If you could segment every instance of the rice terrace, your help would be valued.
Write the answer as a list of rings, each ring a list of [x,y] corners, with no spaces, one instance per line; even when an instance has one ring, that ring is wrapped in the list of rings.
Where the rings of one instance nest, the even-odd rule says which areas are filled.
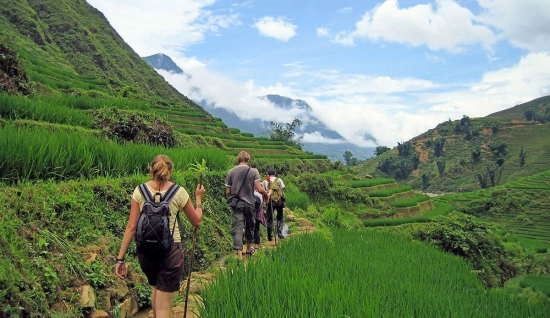
[[[83,0],[1,1],[0,17],[0,295],[0,317],[151,317],[151,287],[140,267],[134,242],[130,246],[125,260],[129,275],[122,281],[113,271],[128,219],[132,190],[149,179],[149,163],[157,154],[169,155],[175,166],[171,179],[192,194],[200,179],[207,191],[202,201],[204,216],[193,246],[194,228],[183,219],[184,275],[172,306],[172,316],[216,317],[550,317],[550,95],[480,118],[451,119],[408,141],[377,147],[374,157],[349,164],[303,150],[295,131],[298,121],[272,124],[265,135],[259,136],[229,126],[180,93],[125,43],[101,13]],[[251,154],[250,166],[259,169],[261,179],[273,168],[286,184],[284,216],[288,237],[267,243],[264,227],[261,248],[243,261],[232,251],[231,213],[226,202],[225,176],[242,150]],[[185,297],[189,272],[191,284],[188,311]],[[207,169],[199,174],[191,167],[205,161]]]

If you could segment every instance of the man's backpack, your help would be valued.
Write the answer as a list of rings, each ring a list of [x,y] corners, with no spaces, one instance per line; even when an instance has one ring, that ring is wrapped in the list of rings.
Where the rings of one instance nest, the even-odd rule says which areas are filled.
[[[175,221],[171,232],[170,230],[170,214],[169,203],[181,186],[174,184],[166,191],[164,197],[158,191],[153,197],[145,184],[140,184],[139,189],[145,201],[138,222],[135,237],[138,251],[148,254],[157,254],[167,251],[174,242],[173,235],[175,228]],[[179,223],[179,217],[175,218]]]
[[[282,206],[284,205],[284,201],[285,199],[283,195],[283,190],[281,187],[280,183],[276,177],[273,181],[274,182],[269,182],[269,190],[272,190],[272,193],[270,197],[271,202],[273,206]]]

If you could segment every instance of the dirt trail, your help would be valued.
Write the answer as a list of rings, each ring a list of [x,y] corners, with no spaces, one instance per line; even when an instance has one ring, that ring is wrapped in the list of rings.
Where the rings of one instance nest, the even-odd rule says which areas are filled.
[[[213,262],[213,264],[208,270],[197,272],[192,272],[190,281],[189,294],[187,313],[186,317],[193,318],[201,317],[198,314],[198,306],[201,301],[200,291],[215,278],[214,272],[218,270],[224,270],[227,258],[236,256],[233,252]],[[293,232],[289,233],[285,240],[296,234],[307,232],[311,232],[315,230],[313,224],[309,221],[301,218],[297,218],[291,210],[285,207],[285,223],[296,223],[297,227],[293,228]],[[183,317],[185,301],[184,299],[172,309],[172,317]],[[275,240],[270,242],[262,235],[262,242],[260,249],[271,248],[275,248]],[[153,318],[153,314],[152,310],[146,310],[138,313],[134,318]],[[187,279],[180,285],[180,295],[184,298],[187,286]],[[264,235],[266,230],[262,229]],[[280,243],[279,238],[276,243]],[[242,251],[244,255],[245,250]]]

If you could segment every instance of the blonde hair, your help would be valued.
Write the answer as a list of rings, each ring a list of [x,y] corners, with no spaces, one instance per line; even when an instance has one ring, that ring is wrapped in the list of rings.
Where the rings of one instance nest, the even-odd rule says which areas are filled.
[[[237,158],[239,163],[244,162],[249,162],[250,158],[250,157],[249,153],[245,151],[241,151],[238,155],[238,157]]]
[[[150,172],[154,180],[162,184],[170,178],[171,171],[173,170],[173,164],[171,160],[168,156],[164,155],[157,155],[151,163],[150,168]]]

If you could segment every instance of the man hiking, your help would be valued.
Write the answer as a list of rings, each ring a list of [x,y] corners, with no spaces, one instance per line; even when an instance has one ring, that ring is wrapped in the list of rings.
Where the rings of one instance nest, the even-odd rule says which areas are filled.
[[[243,239],[242,235],[244,227],[247,248],[245,253],[250,257],[256,250],[251,246],[254,239],[254,232],[256,213],[255,205],[254,188],[267,199],[269,193],[261,186],[259,173],[257,169],[249,167],[248,164],[250,157],[249,153],[245,151],[241,151],[238,155],[238,165],[229,170],[226,176],[225,182],[226,190],[226,197],[228,198],[233,195],[238,195],[238,200],[236,206],[232,208],[232,223],[230,232],[233,237],[233,249],[237,251],[237,255],[239,259],[243,259]]]
[[[276,226],[278,238],[283,239],[285,238],[282,234],[283,222],[283,209],[285,205],[286,199],[284,192],[285,185],[282,179],[277,177],[276,172],[273,168],[268,171],[268,177],[262,183],[263,187],[268,190],[269,199],[266,201],[267,207],[267,214],[266,212],[267,219],[267,223],[268,241],[272,241],[273,231],[273,214],[275,209],[277,211],[276,218],[277,222]]]

